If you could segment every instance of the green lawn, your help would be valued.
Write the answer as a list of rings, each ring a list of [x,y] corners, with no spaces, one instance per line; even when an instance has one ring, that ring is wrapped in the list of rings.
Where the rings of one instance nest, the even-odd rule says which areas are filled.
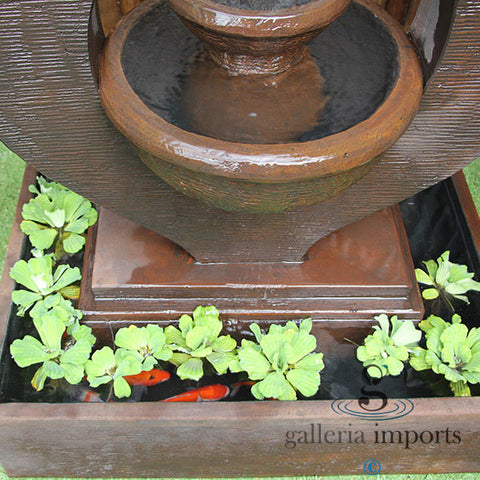
[[[21,159],[10,151],[0,142],[0,278],[2,273],[8,243],[16,207],[17,199],[23,175],[25,164]]]
[[[4,146],[0,142],[0,276],[3,269],[3,265],[10,231],[15,211],[15,207],[25,164],[21,159],[12,153]],[[374,478],[389,480],[474,480],[480,479],[480,474],[476,473],[468,474],[444,474],[436,475],[432,474],[420,475],[378,475]],[[465,170],[466,176],[474,198],[477,208],[480,212],[480,158]],[[319,480],[323,478],[332,480],[337,479],[367,480],[372,478],[371,474],[361,476],[342,476],[320,477],[298,477],[304,479]],[[8,480],[7,475],[0,470],[0,480]]]

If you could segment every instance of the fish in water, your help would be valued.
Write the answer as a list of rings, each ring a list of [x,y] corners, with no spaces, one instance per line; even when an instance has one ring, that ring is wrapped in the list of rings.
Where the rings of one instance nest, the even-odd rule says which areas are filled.
[[[98,393],[94,391],[84,387],[73,387],[68,394],[69,401],[89,403],[97,403],[104,402],[101,397]]]
[[[240,389],[240,388],[245,387],[251,387],[256,383],[258,382],[254,381],[250,381],[246,380],[248,381],[241,381],[234,383],[230,386],[231,390],[230,398],[231,396],[231,398],[235,397]]]
[[[191,402],[212,401],[216,401],[221,400],[225,398],[230,394],[230,390],[227,386],[219,384],[215,384],[213,385],[209,385],[192,390],[187,391],[160,401],[173,402]]]
[[[151,386],[167,381],[170,377],[170,373],[166,371],[158,369],[153,369],[149,371],[143,371],[138,374],[134,375],[124,376],[125,379],[130,386],[136,386],[134,385],[145,386]]]

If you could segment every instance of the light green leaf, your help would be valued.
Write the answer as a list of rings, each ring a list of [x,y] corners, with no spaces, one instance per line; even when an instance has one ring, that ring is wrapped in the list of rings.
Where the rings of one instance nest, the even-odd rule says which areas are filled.
[[[64,377],[69,384],[75,385],[81,382],[84,376],[84,369],[83,365],[71,364],[66,363],[62,365],[64,372]]]
[[[45,382],[47,378],[44,367],[42,365],[35,373],[31,381],[31,384],[35,390],[40,391],[43,389]]]
[[[62,367],[57,363],[53,361],[45,361],[43,364],[43,368],[46,376],[53,379],[59,379],[64,377],[64,371]]]
[[[119,398],[129,397],[131,394],[131,388],[127,381],[122,377],[117,377],[113,382],[114,392],[116,397]]]
[[[70,254],[76,253],[83,249],[85,242],[85,237],[81,235],[74,233],[70,233],[63,236],[63,247],[65,251]]]
[[[217,338],[214,342],[212,346],[213,350],[219,352],[227,352],[231,351],[236,348],[237,344],[235,340],[228,335],[226,336],[222,336]]]
[[[42,296],[36,293],[23,290],[16,290],[12,292],[12,302],[17,305],[21,306],[23,311],[27,310],[36,302],[42,299]]]
[[[176,372],[179,377],[183,380],[187,379],[198,380],[203,376],[203,364],[201,359],[197,358],[191,358],[184,362],[178,367]]]
[[[264,378],[267,374],[270,369],[270,364],[268,360],[260,353],[252,348],[243,348],[238,352],[239,360],[240,364],[243,370],[247,372],[251,380],[260,380]]]
[[[206,357],[208,361],[212,364],[216,371],[220,374],[226,373],[229,367],[237,358],[235,354],[231,352],[214,352]]]
[[[315,350],[317,342],[315,337],[306,333],[302,331],[295,335],[291,344],[291,351],[287,357],[287,361],[291,364],[296,363],[307,355]]]
[[[413,321],[409,320],[405,320],[397,323],[398,327],[393,333],[391,337],[395,346],[416,346],[420,340],[423,333],[415,327]]]
[[[273,398],[281,400],[296,400],[296,395],[294,390],[287,382],[284,375],[279,372],[271,372],[260,382],[258,382],[258,388],[262,394],[266,398]]]
[[[17,364],[22,368],[24,368],[34,364],[43,362],[51,358],[51,356],[44,349],[43,345],[34,337],[28,335],[21,339],[14,340],[10,346],[10,353]]]
[[[60,362],[83,366],[89,358],[91,352],[92,346],[88,338],[83,338],[75,343],[72,347],[68,348],[60,357]]]
[[[62,209],[57,209],[51,212],[47,211],[45,211],[45,215],[49,218],[52,224],[57,228],[63,227],[65,223],[65,211]]]
[[[185,337],[186,343],[188,348],[192,350],[196,350],[201,346],[205,347],[206,346],[209,333],[208,327],[204,326],[195,326],[190,330],[188,331]]]
[[[28,234],[29,239],[32,245],[38,249],[43,250],[50,248],[54,242],[59,232],[55,229],[45,228],[45,229],[32,232],[32,233]]]
[[[305,397],[310,397],[316,394],[318,390],[320,383],[320,376],[318,372],[319,371],[307,370],[300,368],[294,368],[296,369],[289,370],[286,374],[286,378],[291,385]]]
[[[173,347],[177,346],[181,348],[186,348],[187,346],[184,338],[181,332],[176,327],[172,326],[168,326],[165,328],[165,332],[167,344],[169,344]]]
[[[298,362],[296,364],[296,368],[300,368],[306,370],[321,371],[324,367],[323,357],[323,353],[313,353],[308,355],[307,355]]]
[[[61,319],[55,318],[37,317],[32,321],[39,335],[42,342],[51,352],[60,352],[62,336],[66,328],[64,323]]]
[[[178,366],[190,359],[192,357],[188,354],[176,352],[173,352],[169,362],[172,363],[172,364]]]
[[[426,300],[432,300],[438,298],[439,294],[439,293],[436,289],[432,288],[427,289],[423,290],[422,295],[422,297]]]
[[[262,335],[259,325],[255,323],[251,324],[250,324],[249,328],[254,334],[255,338],[258,343],[260,343],[263,337],[263,333]]]
[[[415,268],[415,275],[417,282],[428,285],[434,285],[434,280],[421,269],[417,268],[416,270]]]

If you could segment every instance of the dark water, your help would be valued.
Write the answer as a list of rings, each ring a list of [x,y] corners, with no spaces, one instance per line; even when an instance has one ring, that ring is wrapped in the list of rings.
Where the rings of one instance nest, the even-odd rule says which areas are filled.
[[[373,14],[358,4],[352,3],[342,16],[311,42],[310,50],[324,80],[323,90],[328,100],[319,123],[313,128],[300,135],[293,141],[304,142],[319,139],[346,130],[371,116],[382,103],[394,85],[398,70],[398,55],[397,48],[389,33]],[[196,60],[201,49],[200,43],[166,5],[162,3],[143,17],[131,31],[126,41],[122,55],[122,64],[128,81],[135,92],[150,109],[167,121],[185,130],[198,133],[184,117],[181,107],[182,90],[188,76],[190,67]],[[276,115],[276,102],[271,102],[272,116]],[[241,98],[232,98],[232,103],[241,102]],[[320,103],[324,99],[311,99]]]
[[[468,264],[468,270],[480,273],[480,258],[475,248],[451,180],[447,180],[402,202],[401,207],[415,266],[420,267],[423,260],[437,257],[446,250],[450,249],[452,262]],[[364,374],[362,365],[355,358],[355,346],[345,340],[337,343],[330,354],[324,358],[326,367],[321,375],[322,381],[319,391],[312,399],[358,399],[371,384]],[[0,402],[73,402],[88,386],[84,385],[73,387],[60,383],[37,394],[31,387],[30,382],[36,367],[21,369],[11,360],[8,349],[4,349],[1,361],[0,382]],[[451,395],[448,384],[441,376],[428,372],[418,372],[407,367],[399,377],[385,377],[373,388],[389,398],[408,398]],[[173,374],[169,381],[149,388],[135,386],[131,401],[157,401],[180,393],[189,389],[219,383],[229,386],[246,379],[240,375],[219,376],[211,373],[199,382],[182,381]],[[454,305],[468,327],[480,327],[480,293],[469,294],[470,305],[461,303]],[[12,310],[10,325],[5,341],[7,346],[15,339],[34,332],[30,321],[17,317]],[[242,387],[234,398],[227,398],[225,401],[253,400],[248,387]],[[440,309],[445,319],[450,319],[451,313],[440,305],[434,308]],[[108,386],[98,390],[104,400],[108,394]],[[473,385],[471,389],[474,395],[480,395],[480,387]],[[427,315],[431,308],[427,303]]]
[[[314,0],[212,0],[216,3],[230,7],[247,10],[266,11],[270,11],[283,9],[290,8],[297,6],[304,5],[313,1]]]

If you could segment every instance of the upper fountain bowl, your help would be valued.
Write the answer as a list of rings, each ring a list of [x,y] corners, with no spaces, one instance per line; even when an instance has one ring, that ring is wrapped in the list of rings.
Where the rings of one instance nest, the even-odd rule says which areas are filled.
[[[346,9],[351,0],[168,0],[168,4],[179,16],[188,28],[203,42],[206,50],[215,63],[226,68],[231,75],[246,75],[259,74],[264,75],[280,73],[300,62],[305,55],[307,43],[324,29]]]
[[[403,135],[417,112],[423,89],[423,78],[415,50],[398,23],[371,0],[353,0],[344,13],[308,45],[309,52],[299,64],[274,75],[234,75],[202,53],[201,43],[163,0],[146,0],[124,18],[108,40],[100,66],[100,95],[105,111],[119,131],[131,141],[143,162],[163,180],[179,191],[216,207],[231,211],[254,212],[279,212],[320,202],[346,189],[369,171],[377,159]],[[192,9],[196,5],[217,7],[221,13],[228,7],[208,0],[169,0]],[[314,0],[291,10],[298,12],[328,3]],[[287,16],[288,10],[278,10],[274,14]],[[270,25],[262,34],[267,36],[274,26]]]

